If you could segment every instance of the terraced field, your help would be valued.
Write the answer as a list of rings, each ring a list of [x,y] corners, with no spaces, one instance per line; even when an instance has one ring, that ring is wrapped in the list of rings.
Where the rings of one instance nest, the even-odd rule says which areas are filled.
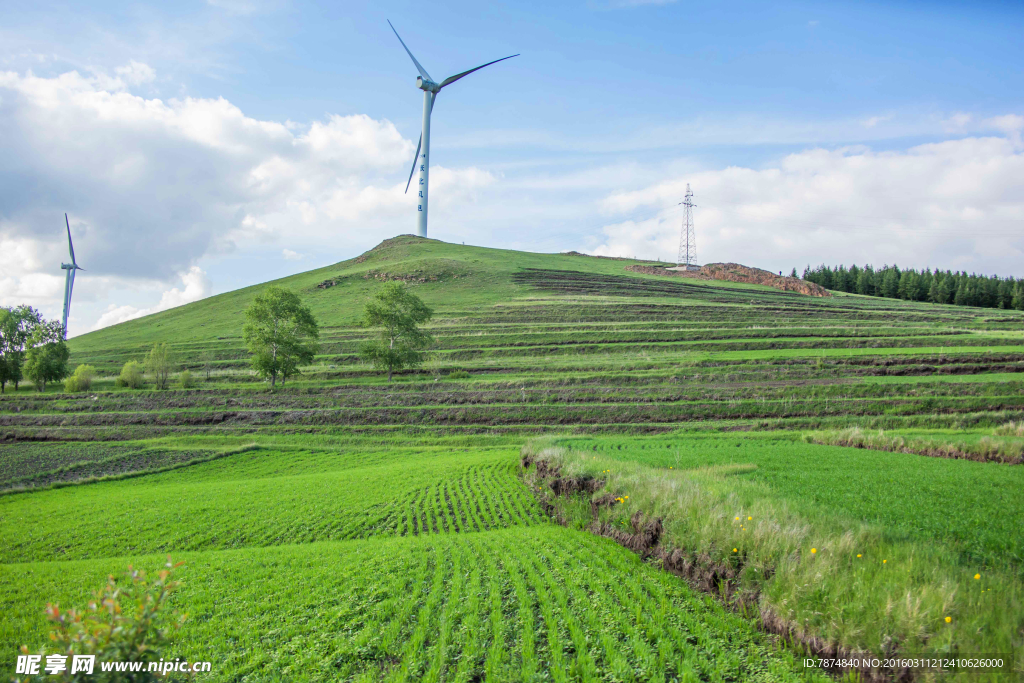
[[[4,648],[43,642],[45,602],[81,603],[104,576],[132,561],[155,565],[165,552],[187,560],[180,602],[191,617],[181,636],[181,653],[222,662],[214,680],[780,680],[814,677],[769,633],[757,608],[741,616],[730,599],[712,598],[612,541],[580,529],[559,527],[548,480],[531,489],[519,465],[522,445],[535,435],[562,434],[561,445],[609,464],[618,462],[662,473],[742,466],[723,480],[694,478],[703,487],[783,504],[792,522],[839,533],[850,528],[906,549],[933,538],[943,550],[942,571],[972,567],[999,574],[1004,595],[1019,596],[1024,546],[1017,521],[1024,510],[1019,466],[820,445],[803,438],[855,427],[944,443],[992,440],[999,425],[1024,420],[1024,315],[1018,312],[931,305],[849,295],[815,298],[748,285],[673,279],[625,271],[632,261],[497,251],[405,237],[392,240],[357,259],[280,281],[302,296],[322,321],[324,345],[312,366],[272,394],[248,372],[241,336],[241,313],[258,288],[236,291],[71,340],[72,364],[91,363],[104,375],[90,392],[75,395],[26,389],[0,397],[0,532],[0,592],[11,616],[0,628]],[[430,326],[438,342],[427,365],[388,383],[355,355],[367,332],[356,324],[363,304],[383,279],[402,279],[437,312]],[[112,377],[126,360],[139,360],[157,340],[169,342],[179,364],[202,378],[196,389],[115,390]],[[800,634],[826,633],[842,645],[879,646],[886,631],[856,642],[858,609],[849,610],[851,622],[838,633],[807,620]],[[702,549],[730,555],[732,536],[707,536]],[[961,652],[953,628],[932,641]],[[1008,644],[1024,647],[1024,634],[1009,627]],[[780,594],[758,584],[764,606]],[[957,614],[988,609],[978,601]]]

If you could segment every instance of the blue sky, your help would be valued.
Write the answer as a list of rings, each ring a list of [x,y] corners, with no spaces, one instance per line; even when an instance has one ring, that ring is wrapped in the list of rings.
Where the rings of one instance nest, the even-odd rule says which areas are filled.
[[[169,4],[115,3],[9,5],[0,35],[0,153],[13,161],[0,175],[0,244],[0,305],[28,301],[54,316],[60,309],[61,213],[71,213],[77,253],[89,276],[76,281],[75,333],[185,301],[354,256],[385,237],[414,230],[413,206],[401,192],[419,129],[421,101],[415,70],[385,22],[389,18],[435,80],[514,52],[522,55],[467,77],[440,94],[432,122],[432,237],[489,246],[674,258],[684,184],[694,186],[699,260],[732,260],[776,270],[825,261],[892,262],[1023,275],[1024,69],[1024,9],[1017,3],[690,3],[682,2],[476,3],[307,3],[218,0]]]

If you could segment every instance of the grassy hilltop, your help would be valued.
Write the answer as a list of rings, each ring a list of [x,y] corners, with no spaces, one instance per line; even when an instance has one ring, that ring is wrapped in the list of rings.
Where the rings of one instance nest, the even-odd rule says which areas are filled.
[[[167,553],[186,562],[177,603],[189,616],[174,654],[215,662],[212,680],[487,680],[742,681],[827,680],[800,663],[795,645],[830,654],[1006,654],[1005,678],[1024,667],[1024,314],[845,295],[818,298],[751,285],[691,280],[626,271],[635,261],[466,247],[406,236],[387,241],[358,258],[277,281],[300,294],[321,321],[324,345],[313,364],[275,393],[251,375],[241,340],[242,313],[259,286],[232,292],[72,339],[72,364],[93,363],[105,376],[86,394],[22,391],[0,397],[0,591],[8,610],[0,629],[3,647],[45,642],[45,603],[82,604],[104,576],[130,563],[155,568]],[[356,325],[366,299],[388,279],[402,279],[437,312],[429,327],[438,342],[427,365],[388,383],[355,355],[367,332]],[[213,374],[191,390],[115,390],[112,376],[126,360],[140,360],[157,340],[169,343],[180,366]],[[861,673],[892,679],[902,672],[888,669]]]

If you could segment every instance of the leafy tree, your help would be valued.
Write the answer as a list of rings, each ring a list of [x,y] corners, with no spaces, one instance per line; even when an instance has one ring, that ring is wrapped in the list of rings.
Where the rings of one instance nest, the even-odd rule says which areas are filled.
[[[146,359],[145,364],[146,370],[153,375],[155,384],[158,389],[162,390],[167,388],[172,367],[170,351],[165,343],[157,343],[151,350]]]
[[[88,391],[95,376],[96,372],[94,367],[90,365],[84,364],[76,367],[75,372],[64,380],[65,392],[75,392]]]
[[[246,323],[243,329],[243,338],[252,356],[251,365],[260,377],[271,379],[271,388],[275,387],[279,375],[284,383],[289,375],[298,374],[298,365],[311,363],[318,349],[319,329],[317,321],[308,307],[303,304],[297,295],[281,287],[271,286],[257,295],[246,311]]]
[[[179,383],[182,389],[189,389],[194,385],[194,381],[191,373],[188,369],[184,369],[179,375]]]
[[[1022,280],[1017,282],[1015,286],[1011,304],[1013,309],[1020,310],[1024,310],[1024,280]]]
[[[63,327],[60,321],[46,321],[35,326],[28,342],[28,348],[25,354],[24,373],[36,386],[38,391],[44,391],[47,383],[61,381],[69,374],[68,361],[70,353],[63,336]]]
[[[126,387],[132,389],[137,389],[144,386],[144,377],[142,364],[137,361],[127,361],[123,367],[119,375],[115,381],[115,386],[120,387]]]
[[[433,312],[420,298],[409,292],[401,282],[390,282],[385,284],[365,307],[363,326],[381,328],[378,337],[363,344],[359,354],[379,370],[387,370],[389,383],[394,372],[423,363],[424,355],[420,352],[434,341],[431,335],[419,329],[418,325],[432,319]]]
[[[41,314],[30,306],[24,305],[18,307],[0,308],[0,394],[4,391],[7,382],[13,383],[16,391],[23,376],[23,369],[26,347],[34,329],[43,322]]]

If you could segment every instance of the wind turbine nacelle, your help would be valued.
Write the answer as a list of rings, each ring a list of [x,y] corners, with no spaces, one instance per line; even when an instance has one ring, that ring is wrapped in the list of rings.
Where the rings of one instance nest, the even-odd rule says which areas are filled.
[[[61,269],[67,270],[71,270],[76,268],[73,264],[68,264],[62,263],[61,265]]]
[[[430,92],[438,92],[440,88],[439,88],[438,84],[428,80],[423,79],[421,75],[416,78],[416,84],[417,88]]]

